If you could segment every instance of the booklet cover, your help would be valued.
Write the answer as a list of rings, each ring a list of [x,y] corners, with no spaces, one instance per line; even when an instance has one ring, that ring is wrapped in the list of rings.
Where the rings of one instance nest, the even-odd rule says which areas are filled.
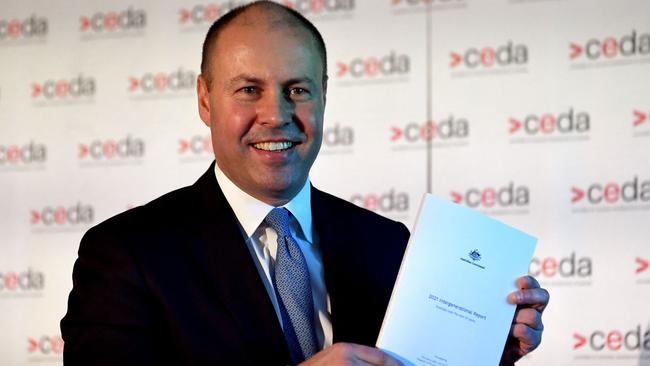
[[[513,318],[516,306],[507,303],[507,295],[516,290],[515,282],[517,278],[526,274],[533,255],[537,239],[498,221],[458,204],[427,194],[422,201],[415,228],[410,238],[376,346],[393,355],[407,365],[466,366],[498,366]]]

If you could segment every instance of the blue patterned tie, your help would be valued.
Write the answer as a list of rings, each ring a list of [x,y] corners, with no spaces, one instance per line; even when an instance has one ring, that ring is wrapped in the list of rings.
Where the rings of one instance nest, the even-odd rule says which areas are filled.
[[[275,208],[266,216],[265,221],[277,234],[277,251],[273,279],[276,294],[282,318],[284,333],[292,360],[296,364],[305,360],[317,352],[318,348],[313,325],[314,319],[314,313],[310,277],[305,259],[296,241],[291,235],[289,229],[289,212],[284,208]]]

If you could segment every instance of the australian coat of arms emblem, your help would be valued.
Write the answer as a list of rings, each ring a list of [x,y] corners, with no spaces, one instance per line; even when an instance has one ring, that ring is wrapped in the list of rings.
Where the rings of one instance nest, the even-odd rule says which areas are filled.
[[[469,252],[469,257],[474,261],[478,261],[482,258],[480,253],[477,248]]]

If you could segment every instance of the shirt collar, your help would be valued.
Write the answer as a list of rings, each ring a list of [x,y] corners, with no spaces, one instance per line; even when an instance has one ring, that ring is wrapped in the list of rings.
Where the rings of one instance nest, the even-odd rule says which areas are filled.
[[[263,202],[253,197],[236,186],[215,163],[215,168],[214,170],[217,181],[226,199],[232,208],[246,235],[250,238],[263,221],[268,214],[274,207]],[[309,243],[313,243],[310,182],[308,178],[300,191],[286,205],[280,206],[288,209],[298,222],[301,230],[304,237]]]

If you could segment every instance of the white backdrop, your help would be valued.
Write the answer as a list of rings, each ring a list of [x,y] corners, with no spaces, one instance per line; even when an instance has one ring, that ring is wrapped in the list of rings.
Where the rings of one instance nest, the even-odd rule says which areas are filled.
[[[543,344],[522,365],[650,365],[650,50],[650,1],[634,0],[286,0],[312,20],[323,33],[329,49],[330,78],[324,146],[311,174],[315,186],[412,226],[421,195],[430,188],[433,193],[477,209],[539,237],[538,251],[529,269],[551,293]],[[64,314],[78,242],[87,228],[117,213],[150,200],[174,188],[193,183],[213,159],[207,129],[198,117],[194,91],[202,40],[210,22],[242,1],[191,2],[171,1],[0,1],[0,306],[0,365],[61,364],[62,344],[58,323]],[[427,139],[432,143],[431,175],[427,174]]]

